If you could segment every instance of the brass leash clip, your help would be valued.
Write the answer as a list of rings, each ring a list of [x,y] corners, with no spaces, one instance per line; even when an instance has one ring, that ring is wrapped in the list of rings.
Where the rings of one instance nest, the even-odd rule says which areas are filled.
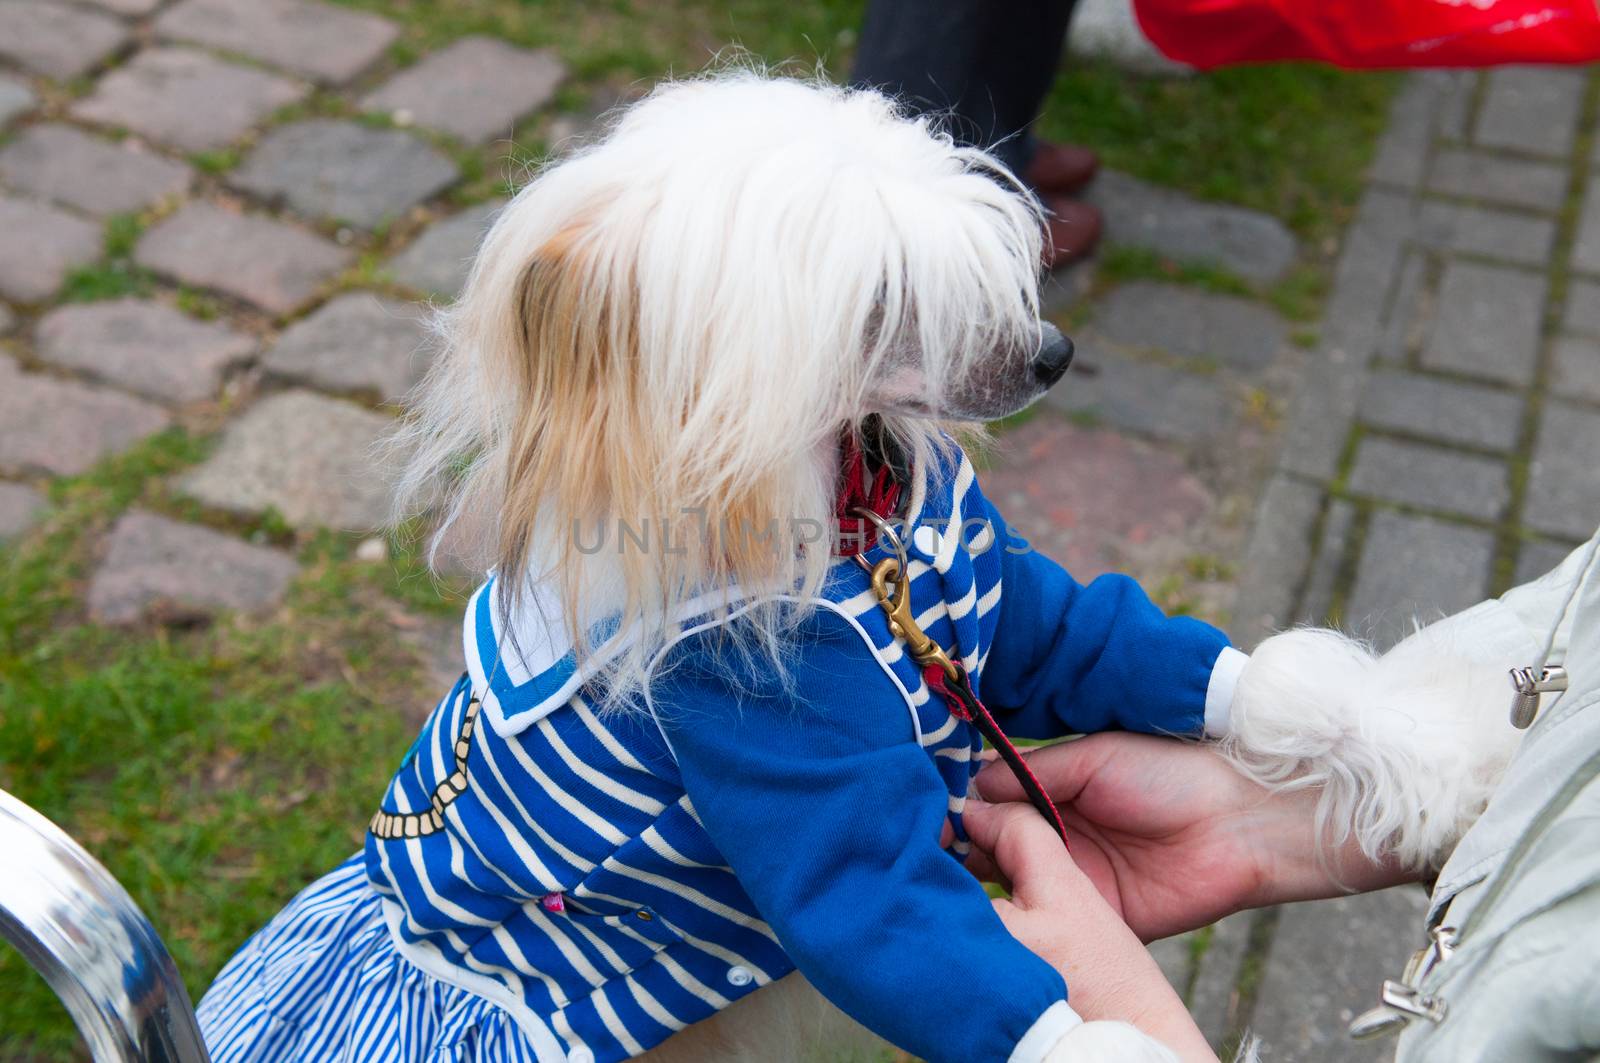
[[[908,654],[920,665],[937,664],[950,679],[958,675],[955,666],[943,649],[920,629],[911,614],[908,586],[909,580],[902,578],[903,569],[897,558],[882,559],[871,569],[870,576],[872,587],[887,618],[891,632],[905,642]]]
[[[895,556],[885,558],[870,567],[863,555],[856,555],[857,561],[869,572],[871,585],[881,607],[886,615],[891,632],[905,643],[908,654],[922,667],[936,663],[948,678],[955,679],[960,673],[945,651],[918,626],[912,614],[909,592],[908,561],[904,544],[888,522],[869,509],[858,507],[851,512],[870,521],[895,552]]]

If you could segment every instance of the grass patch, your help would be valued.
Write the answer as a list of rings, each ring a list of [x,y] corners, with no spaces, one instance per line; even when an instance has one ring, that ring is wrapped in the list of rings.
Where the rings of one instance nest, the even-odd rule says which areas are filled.
[[[1175,282],[1222,294],[1252,295],[1256,292],[1249,282],[1219,266],[1200,262],[1178,262],[1145,248],[1111,245],[1104,248],[1099,255],[1098,280],[1112,284],[1141,280],[1151,280]]]
[[[152,290],[153,280],[147,272],[127,262],[107,262],[73,269],[68,273],[58,297],[62,302],[79,303],[111,300],[128,296],[140,296],[148,294]]]
[[[1352,215],[1361,190],[1361,177],[1397,81],[1394,75],[1346,72],[1308,64],[1278,64],[1227,69],[1192,78],[1158,79],[1132,77],[1102,66],[1069,65],[1054,86],[1039,125],[1041,135],[1091,144],[1101,151],[1107,165],[1206,198],[1253,207],[1278,217],[1317,246],[1340,230]]]
[[[81,595],[104,530],[131,505],[168,509],[166,480],[204,458],[208,441],[173,429],[82,476],[52,485],[53,510],[39,528],[0,553],[0,785],[64,826],[109,866],[160,929],[196,997],[243,940],[302,887],[359,847],[364,821],[415,733],[416,711],[431,695],[410,651],[395,636],[398,619],[424,609],[454,613],[462,605],[423,574],[413,551],[398,548],[386,565],[356,563],[349,539],[326,532],[298,543],[304,571],[279,613],[262,622],[226,621],[198,630],[117,632],[82,622]],[[71,1023],[46,986],[9,949],[0,951],[0,1058],[81,1059]]]
[[[154,287],[154,276],[133,261],[132,254],[145,226],[142,218],[132,214],[118,214],[106,218],[103,238],[104,258],[95,264],[75,268],[68,272],[58,297],[65,302],[91,302],[148,294]]]
[[[179,288],[175,297],[177,306],[186,313],[202,320],[214,320],[222,313],[221,302],[212,296],[186,286]]]
[[[241,156],[238,150],[232,147],[200,151],[190,154],[189,160],[194,167],[202,172],[215,176],[228,172],[239,164]]]

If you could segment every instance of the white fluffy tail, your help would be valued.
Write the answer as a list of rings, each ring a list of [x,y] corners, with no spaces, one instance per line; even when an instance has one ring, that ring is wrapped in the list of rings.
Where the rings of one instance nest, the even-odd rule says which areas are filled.
[[[1440,862],[1482,811],[1520,738],[1507,719],[1511,693],[1506,670],[1521,662],[1466,646],[1448,622],[1420,630],[1380,658],[1367,646],[1332,630],[1300,628],[1262,641],[1240,677],[1223,750],[1244,773],[1269,786],[1319,789],[1318,824],[1331,841],[1341,842],[1353,834],[1368,857],[1389,856],[1415,869]]]

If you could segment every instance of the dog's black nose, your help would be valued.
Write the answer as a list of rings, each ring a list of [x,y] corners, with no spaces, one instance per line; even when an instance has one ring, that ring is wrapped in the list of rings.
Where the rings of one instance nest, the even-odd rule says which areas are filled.
[[[1048,322],[1041,322],[1042,339],[1040,348],[1033,358],[1031,368],[1036,379],[1047,388],[1054,385],[1067,371],[1074,354],[1074,344],[1056,326]]]

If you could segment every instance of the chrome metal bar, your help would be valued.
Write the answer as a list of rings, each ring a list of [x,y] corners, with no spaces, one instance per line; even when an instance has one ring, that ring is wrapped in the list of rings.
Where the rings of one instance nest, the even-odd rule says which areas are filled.
[[[153,927],[124,889],[98,861],[56,825],[5,791],[0,791],[0,932],[47,981],[71,1014],[96,1063],[209,1063],[189,998],[172,959]]]

